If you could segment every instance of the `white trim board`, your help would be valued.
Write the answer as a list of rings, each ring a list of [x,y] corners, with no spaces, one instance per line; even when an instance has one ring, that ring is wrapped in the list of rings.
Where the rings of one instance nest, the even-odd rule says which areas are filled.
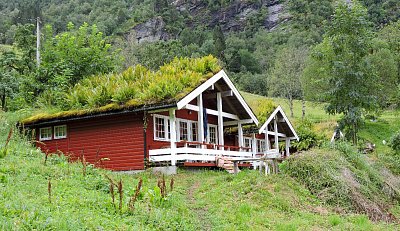
[[[286,122],[293,133],[296,140],[299,140],[299,138],[291,123],[288,119],[281,106],[279,105],[269,117],[265,123],[262,126],[259,130],[259,134],[264,133],[268,125],[277,114],[279,112],[281,113],[285,121]]]
[[[199,95],[212,86],[219,80],[222,78],[232,91],[234,95],[239,101],[255,124],[258,125],[259,122],[255,115],[238,91],[232,82],[226,74],[224,70],[221,70],[216,74],[194,90],[182,99],[177,103],[177,108],[178,110],[183,108]]]

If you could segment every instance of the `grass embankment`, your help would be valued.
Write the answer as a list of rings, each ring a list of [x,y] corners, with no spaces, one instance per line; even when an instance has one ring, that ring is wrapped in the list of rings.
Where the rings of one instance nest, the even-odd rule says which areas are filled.
[[[344,212],[355,212],[367,214],[371,220],[378,221],[397,222],[396,217],[399,217],[400,185],[400,179],[383,166],[378,165],[365,155],[361,154],[353,147],[346,143],[338,143],[333,146],[308,151],[304,152],[299,155],[291,157],[281,165],[283,171],[305,185],[315,195],[325,203],[335,207],[337,211]]]
[[[317,229],[360,230],[397,229],[394,224],[372,223],[367,216],[351,214],[341,215],[334,212],[333,207],[311,194],[309,190],[296,181],[285,175],[271,175],[266,177],[255,171],[242,171],[239,175],[234,176],[222,171],[206,171],[196,172],[180,171],[175,177],[174,189],[166,201],[160,202],[154,189],[160,176],[154,175],[149,171],[134,175],[121,174],[88,167],[84,176],[82,163],[68,163],[64,157],[52,156],[44,164],[44,154],[33,148],[30,143],[14,133],[10,142],[8,155],[0,160],[0,230],[28,230],[35,229],[72,230],[93,229],[108,230],[268,230],[292,230]],[[109,183],[105,174],[117,181],[121,179],[123,183],[123,203],[122,211],[118,210],[119,197],[116,192],[116,208],[114,207],[110,195]],[[22,116],[16,113],[0,113],[0,140],[5,141],[10,127]],[[129,211],[127,204],[134,193],[139,178],[143,178],[143,186],[133,211]],[[51,202],[49,201],[48,186],[49,179],[51,183]],[[167,185],[172,177],[166,177]]]

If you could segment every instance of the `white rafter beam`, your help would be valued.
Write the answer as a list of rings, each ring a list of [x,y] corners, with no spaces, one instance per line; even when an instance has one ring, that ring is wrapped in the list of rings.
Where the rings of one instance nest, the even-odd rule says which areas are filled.
[[[239,124],[237,123],[246,124],[252,124],[253,122],[253,120],[251,119],[244,119],[246,120],[242,120],[228,121],[224,122],[224,126],[234,126]]]
[[[239,117],[236,115],[230,113],[224,112],[222,112],[222,117],[228,118],[236,120],[239,120]],[[186,108],[186,109],[199,112],[199,107],[195,105],[188,104],[183,107]],[[207,114],[218,116],[218,111],[210,109],[206,109]]]
[[[282,133],[277,133],[279,137],[287,137],[287,135]],[[275,132],[269,131],[267,131],[267,134],[270,135],[275,135]],[[265,130],[264,132],[261,132],[265,134]]]
[[[221,97],[224,97],[233,96],[233,91],[231,90],[229,90],[227,91],[218,92],[221,93]],[[202,98],[207,99],[213,99],[217,97],[217,93],[209,93],[202,96],[204,97]]]

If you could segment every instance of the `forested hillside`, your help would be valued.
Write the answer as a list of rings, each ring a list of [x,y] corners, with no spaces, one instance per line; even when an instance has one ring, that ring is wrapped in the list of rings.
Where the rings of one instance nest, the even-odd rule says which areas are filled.
[[[30,1],[24,0],[11,1],[1,0],[0,5],[0,43],[11,44],[16,42],[15,37],[18,33],[18,24],[36,23],[36,17],[40,17],[42,25],[51,25],[53,29],[52,34],[58,34],[68,30],[67,23],[72,22],[77,28],[86,22],[90,25],[96,24],[99,31],[108,36],[107,41],[113,44],[114,49],[120,49],[124,60],[118,67],[122,69],[134,64],[140,63],[152,69],[156,69],[176,56],[187,56],[196,57],[212,54],[220,59],[231,75],[243,90],[264,95],[280,96],[269,80],[277,75],[275,71],[283,60],[287,59],[283,53],[298,53],[299,62],[304,63],[311,47],[321,42],[325,29],[325,21],[330,19],[336,1],[330,0],[285,0],[249,0],[243,1],[233,0],[209,1],[165,0],[161,1],[149,0],[84,1],[80,0],[69,1],[41,0]],[[395,0],[374,1],[370,0],[361,0],[368,10],[368,19],[372,24],[370,28],[380,35],[380,39],[386,39],[381,30],[399,19],[400,11],[400,3]],[[293,96],[301,99],[301,91],[297,90]],[[376,46],[385,47],[379,40]]]
[[[17,110],[27,106],[64,108],[65,94],[76,84],[90,76],[122,71],[133,65],[140,64],[151,70],[156,70],[176,57],[189,57],[194,58],[212,55],[218,59],[231,78],[241,90],[262,95],[285,98],[291,106],[295,99],[329,102],[327,113],[347,115],[342,121],[344,127],[350,124],[356,124],[351,130],[355,135],[363,117],[376,118],[382,109],[399,107],[400,57],[400,4],[397,0],[375,1],[290,0],[282,1],[264,0],[226,1],[152,1],[120,0],[111,2],[103,1],[29,1],[21,0],[12,2],[3,0],[0,4],[0,40],[2,44],[0,48],[0,105],[3,110]],[[36,61],[36,18],[40,18],[40,63]],[[293,107],[289,106],[292,115]]]

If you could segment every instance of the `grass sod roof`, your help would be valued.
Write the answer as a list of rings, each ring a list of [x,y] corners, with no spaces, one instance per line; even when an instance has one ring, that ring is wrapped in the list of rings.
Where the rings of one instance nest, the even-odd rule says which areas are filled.
[[[43,122],[52,120],[73,118],[112,112],[145,108],[151,105],[155,105],[172,104],[177,102],[222,69],[217,59],[211,56],[206,56],[201,58],[175,58],[171,63],[161,66],[159,70],[155,71],[151,71],[141,65],[137,65],[129,68],[121,73],[114,73],[90,77],[81,81],[72,88],[66,95],[61,110],[54,112],[42,112],[27,118],[20,121],[19,123],[27,126]]]

